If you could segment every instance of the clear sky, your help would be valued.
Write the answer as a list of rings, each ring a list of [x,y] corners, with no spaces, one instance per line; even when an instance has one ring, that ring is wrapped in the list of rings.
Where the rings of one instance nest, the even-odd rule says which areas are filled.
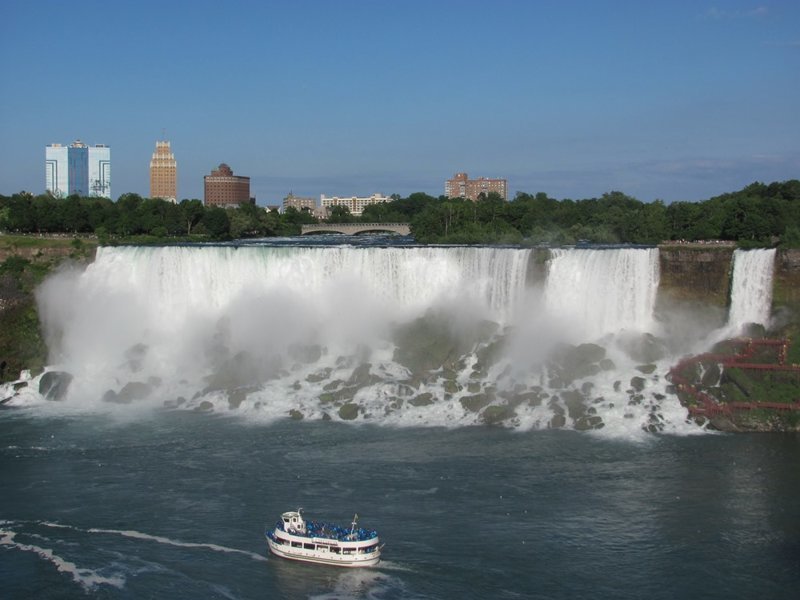
[[[223,161],[247,177],[260,205],[278,203],[290,191],[302,196],[443,193],[444,181],[456,172],[508,179],[510,193],[543,191],[556,198],[589,198],[617,189],[645,201],[700,200],[756,182],[800,178],[800,4],[797,0],[715,1],[386,0],[186,1],[2,0],[0,10],[0,193],[44,192],[44,146],[76,140],[111,145],[113,196],[128,192],[149,195],[148,164],[156,142],[167,134],[179,164],[179,197],[203,197],[202,178]]]

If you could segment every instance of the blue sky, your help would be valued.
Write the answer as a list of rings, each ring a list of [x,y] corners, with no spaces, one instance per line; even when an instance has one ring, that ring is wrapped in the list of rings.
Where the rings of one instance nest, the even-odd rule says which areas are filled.
[[[686,1],[392,1],[315,0],[232,2],[182,1],[4,0],[0,5],[0,192],[44,191],[44,148],[47,143],[80,140],[111,145],[113,194],[149,194],[148,164],[156,142],[165,130],[179,164],[179,197],[202,197],[202,177],[224,161],[238,174],[248,175],[259,204],[278,203],[290,190],[299,196],[443,193],[444,180],[456,172],[509,179],[509,191],[545,192],[556,198],[589,198],[617,189],[645,201],[700,200],[756,182],[800,178],[800,1]]]

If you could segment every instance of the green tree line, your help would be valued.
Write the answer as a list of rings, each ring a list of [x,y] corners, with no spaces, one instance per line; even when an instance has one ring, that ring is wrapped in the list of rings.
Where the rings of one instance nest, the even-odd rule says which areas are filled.
[[[413,234],[420,243],[480,243],[573,244],[579,242],[653,244],[671,240],[677,241],[730,240],[743,244],[800,246],[800,180],[768,183],[754,183],[740,190],[701,201],[665,203],[659,200],[647,203],[615,190],[596,198],[576,200],[551,198],[545,193],[519,193],[508,203],[494,192],[474,202],[463,198],[434,197],[419,191],[404,198],[394,194],[390,202],[368,206],[360,216],[351,215],[345,207],[333,207],[327,220],[332,223],[367,222],[409,222]],[[235,210],[204,206],[200,200],[185,200],[176,204],[157,199],[143,198],[135,194],[124,194],[115,202],[102,198],[69,197],[62,200],[46,194],[37,196],[23,193],[0,197],[0,230],[23,233],[95,233],[99,238],[149,235],[161,238],[198,236],[214,239],[298,235],[302,225],[317,222],[311,213],[290,208],[281,213],[245,203]]]
[[[100,239],[127,238],[138,236],[152,236],[158,238],[176,237],[222,239],[251,237],[295,235],[300,233],[300,224],[316,222],[312,215],[289,208],[283,215],[275,211],[267,211],[253,204],[242,204],[237,209],[228,210],[218,207],[207,207],[198,199],[188,199],[175,203],[156,198],[145,198],[133,193],[122,194],[116,202],[106,198],[70,196],[61,200],[48,194],[35,196],[23,192],[9,197],[0,195],[0,230],[16,233],[39,233],[96,234]]]

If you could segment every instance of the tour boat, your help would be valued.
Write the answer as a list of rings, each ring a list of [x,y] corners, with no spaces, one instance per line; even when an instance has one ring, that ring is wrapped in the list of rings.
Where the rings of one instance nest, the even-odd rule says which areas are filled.
[[[350,527],[341,527],[328,523],[304,520],[300,510],[284,512],[273,528],[265,531],[269,549],[278,556],[290,559],[338,566],[351,567],[373,566],[380,561],[381,545],[376,531],[356,527],[358,515],[355,515]]]

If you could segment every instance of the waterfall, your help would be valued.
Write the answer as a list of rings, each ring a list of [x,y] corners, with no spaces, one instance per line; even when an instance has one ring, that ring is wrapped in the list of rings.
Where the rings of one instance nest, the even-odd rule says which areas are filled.
[[[769,324],[771,308],[775,249],[737,250],[733,253],[733,273],[731,291],[731,302],[728,321],[728,329],[737,333],[748,323],[757,323],[765,326]]]
[[[0,389],[16,406],[31,403],[54,410],[123,411],[181,409],[237,414],[244,419],[321,419],[366,421],[398,426],[458,426],[489,423],[524,429],[550,428],[603,429],[605,435],[634,436],[644,431],[685,431],[694,429],[663,376],[670,365],[667,344],[653,335],[653,311],[659,277],[658,249],[552,249],[546,280],[526,290],[531,250],[513,248],[252,244],[239,246],[153,247],[102,247],[88,268],[61,271],[48,278],[37,291],[39,310],[51,355],[52,380],[69,387],[61,402],[48,402],[36,378]]]
[[[610,333],[616,333],[624,330],[647,331],[653,327],[653,313],[659,280],[658,248],[645,249],[553,249],[545,290],[545,304],[548,312],[582,334],[585,339],[592,339]]]

